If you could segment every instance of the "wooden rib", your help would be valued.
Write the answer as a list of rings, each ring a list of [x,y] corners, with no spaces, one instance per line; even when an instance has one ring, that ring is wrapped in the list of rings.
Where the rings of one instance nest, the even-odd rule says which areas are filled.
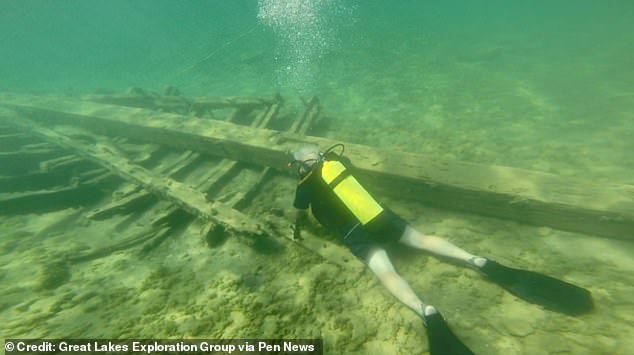
[[[61,150],[57,147],[53,148],[28,148],[24,149],[21,147],[17,150],[0,152],[0,156],[5,157],[8,159],[14,157],[18,159],[23,158],[42,156],[47,156],[52,155],[59,154]]]
[[[306,105],[305,111],[299,119],[295,120],[287,132],[291,132],[295,133],[304,134],[310,126],[312,122],[317,116],[319,112],[319,103],[317,97],[313,96]]]
[[[117,197],[105,205],[93,210],[86,215],[86,218],[100,220],[105,219],[117,214],[127,213],[146,205],[153,200],[154,196],[149,191],[140,189],[135,184],[126,184],[112,195]],[[169,177],[184,168],[198,158],[199,154],[191,151],[186,151],[177,158],[169,162],[165,162],[161,169],[157,169],[157,175],[164,175]]]
[[[213,199],[214,194],[221,190],[225,184],[227,184],[234,176],[238,174],[241,169],[237,162],[229,160],[219,162],[218,168],[213,170],[210,174],[212,177],[199,186],[200,190],[204,192]]]
[[[313,96],[309,102],[309,103],[300,126],[295,131],[291,130],[288,132],[295,133],[302,135],[305,135],[311,127],[319,115],[320,111],[320,107],[318,99],[316,96]]]
[[[234,122],[240,117],[246,115],[248,115],[254,109],[251,107],[237,107],[226,117],[225,121],[230,122]]]
[[[109,202],[109,203],[86,214],[86,218],[97,220],[102,220],[118,214],[123,214],[128,213],[142,206],[145,206],[153,200],[154,196],[146,191],[138,191],[138,192],[130,194]]]
[[[267,167],[262,170],[257,179],[248,189],[240,195],[241,196],[230,205],[237,210],[243,210],[253,199],[257,194],[266,181],[268,181],[273,175],[273,170]]]
[[[209,179],[200,185],[201,191],[212,193],[221,189],[222,185],[228,182],[231,177],[238,173],[239,169],[241,169],[237,161],[222,159],[217,168],[208,176],[213,176],[213,179]],[[279,112],[281,101],[278,94],[275,102],[270,106],[250,124],[250,127],[263,127],[268,124],[273,117]],[[234,206],[238,204],[242,198],[240,198],[229,205]],[[246,193],[241,196],[245,196],[250,193]]]
[[[52,150],[43,150],[41,151],[28,151],[0,152],[0,170],[2,175],[21,175],[33,172],[40,171],[40,162],[52,159],[60,156],[63,152]]]
[[[232,176],[236,171],[238,166],[237,162],[226,159],[222,159],[215,170],[215,171],[208,175],[207,178],[199,182],[196,186],[202,191],[206,192],[220,189],[220,185],[224,184],[223,180],[226,180],[228,176]],[[276,116],[279,111],[281,103],[281,98],[278,93],[275,97],[275,102],[269,106],[259,115],[255,119],[251,124],[252,127],[266,127],[272,119]],[[208,223],[201,229],[201,234],[205,240],[209,241],[211,235],[215,233],[219,227],[214,223]],[[246,201],[245,197],[251,198],[251,194],[254,190],[251,188],[240,198],[229,206],[239,210],[242,206],[241,201]],[[269,169],[265,167],[263,173],[267,173]],[[228,120],[229,122],[233,121],[231,116]],[[237,108],[235,114],[239,111]]]
[[[232,206],[237,209],[240,210],[247,206],[257,194],[260,189],[268,179],[270,179],[273,175],[272,169],[269,167],[265,167],[255,183],[245,192],[241,196]],[[288,132],[293,133],[305,134],[311,127],[318,116],[320,111],[319,106],[319,102],[316,96],[313,96],[309,102],[301,124],[293,125],[289,128]],[[261,127],[265,128],[270,119],[263,122],[264,126]],[[275,110],[275,115],[277,112],[278,106]],[[293,131],[294,128],[297,131]]]
[[[70,198],[80,198],[86,196],[85,191],[93,189],[95,185],[99,184],[110,178],[111,174],[106,169],[99,169],[87,172],[71,180],[71,184],[61,187],[31,191],[4,193],[0,193],[0,209],[13,210],[18,206],[31,205],[41,206],[67,200]]]
[[[94,250],[90,250],[78,253],[76,252],[69,254],[64,257],[67,262],[72,263],[76,263],[88,261],[107,256],[115,252],[133,247],[149,241],[158,238],[168,235],[171,229],[167,226],[162,226],[157,228],[153,228],[143,231],[111,245]]]
[[[169,177],[174,174],[181,170],[198,158],[200,154],[189,150],[183,152],[179,155],[170,157],[163,157],[163,158],[158,165],[150,169],[154,173],[158,175],[165,175]]]
[[[44,172],[51,172],[63,168],[79,163],[85,160],[73,154],[72,154],[40,162],[40,170]]]
[[[274,117],[278,114],[282,104],[281,96],[278,93],[275,97],[275,101],[265,110],[259,115],[258,115],[254,121],[251,125],[253,127],[262,128],[266,128]]]
[[[50,172],[34,172],[23,175],[11,176],[0,176],[0,192],[14,192],[38,190],[49,189],[66,185],[70,182],[73,175],[71,171],[65,170],[61,171],[57,170]]]
[[[111,245],[93,250],[89,250],[79,254],[72,254],[67,256],[67,260],[73,263],[86,261],[110,255],[114,252],[142,245],[140,253],[145,253],[155,248],[167,238],[175,227],[168,222],[182,210],[168,201],[161,201],[152,209],[153,215],[148,223],[148,229],[124,239]],[[147,197],[154,198],[144,190],[140,191],[136,190],[128,193],[122,190],[124,196],[120,201],[134,198]],[[183,154],[177,161],[176,166],[180,161],[188,159],[196,154]],[[132,188],[137,188],[132,184],[128,184],[127,187]],[[127,208],[131,205],[124,205]]]
[[[95,177],[105,174],[107,170],[101,168],[85,171],[80,174],[75,174],[65,171],[54,173],[44,173],[40,172],[19,176],[0,176],[0,191],[6,192],[5,198],[24,196],[29,196],[44,195],[49,193],[53,194],[62,190],[74,188],[81,184],[86,184],[90,185],[98,182],[101,180],[94,180]]]

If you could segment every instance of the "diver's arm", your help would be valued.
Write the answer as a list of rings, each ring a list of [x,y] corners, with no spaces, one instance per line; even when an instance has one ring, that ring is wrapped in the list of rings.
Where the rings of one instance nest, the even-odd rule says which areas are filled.
[[[306,224],[308,220],[308,218],[307,209],[302,209],[296,208],[295,210],[295,214],[294,225],[292,226],[293,232],[293,238],[296,239],[301,239],[301,228],[303,228]]]

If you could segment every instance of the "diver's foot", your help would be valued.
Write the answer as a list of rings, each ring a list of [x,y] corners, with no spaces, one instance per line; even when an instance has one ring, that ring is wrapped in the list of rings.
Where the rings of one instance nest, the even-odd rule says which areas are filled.
[[[501,286],[514,295],[528,302],[537,304],[547,309],[569,315],[575,316],[587,313],[593,310],[594,306],[591,294],[588,290],[558,279],[536,272],[508,267],[486,258],[486,263],[477,270],[483,274],[492,281]]]
[[[468,260],[469,265],[479,270],[483,268],[486,264],[488,260],[486,258],[478,256],[474,256]]]
[[[426,328],[427,332],[429,347],[429,351],[431,355],[475,355],[472,351],[458,339],[458,338],[451,330],[442,315],[432,306],[425,306],[423,310],[423,323]]]

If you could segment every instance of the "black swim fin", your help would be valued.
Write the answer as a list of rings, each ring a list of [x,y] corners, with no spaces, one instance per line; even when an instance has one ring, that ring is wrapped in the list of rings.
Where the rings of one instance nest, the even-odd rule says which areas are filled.
[[[440,313],[436,312],[425,316],[424,317],[424,324],[427,330],[429,349],[430,355],[475,355],[472,351],[458,339],[458,338],[450,329],[448,325]]]
[[[487,258],[485,265],[477,270],[481,272],[494,282],[498,284],[514,295],[526,301],[540,305],[545,308],[551,310],[574,316],[590,312],[594,307],[591,294],[588,290],[540,273],[507,267]]]

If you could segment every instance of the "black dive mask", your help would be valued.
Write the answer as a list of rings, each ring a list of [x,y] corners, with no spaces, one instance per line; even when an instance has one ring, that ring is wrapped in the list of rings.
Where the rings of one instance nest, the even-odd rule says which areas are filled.
[[[288,168],[295,166],[297,173],[300,178],[305,176],[316,167],[319,163],[323,161],[323,154],[319,153],[319,159],[310,159],[302,161],[298,160],[294,160],[288,163]]]
[[[333,153],[340,157],[342,156],[345,149],[344,145],[341,142],[330,147],[323,152],[318,152],[318,158],[314,158],[305,160],[298,160],[296,159],[288,163],[288,168],[296,166],[298,176],[301,178],[305,177],[311,171],[322,162],[329,153]],[[337,148],[341,148],[340,152],[336,153],[333,151]]]

